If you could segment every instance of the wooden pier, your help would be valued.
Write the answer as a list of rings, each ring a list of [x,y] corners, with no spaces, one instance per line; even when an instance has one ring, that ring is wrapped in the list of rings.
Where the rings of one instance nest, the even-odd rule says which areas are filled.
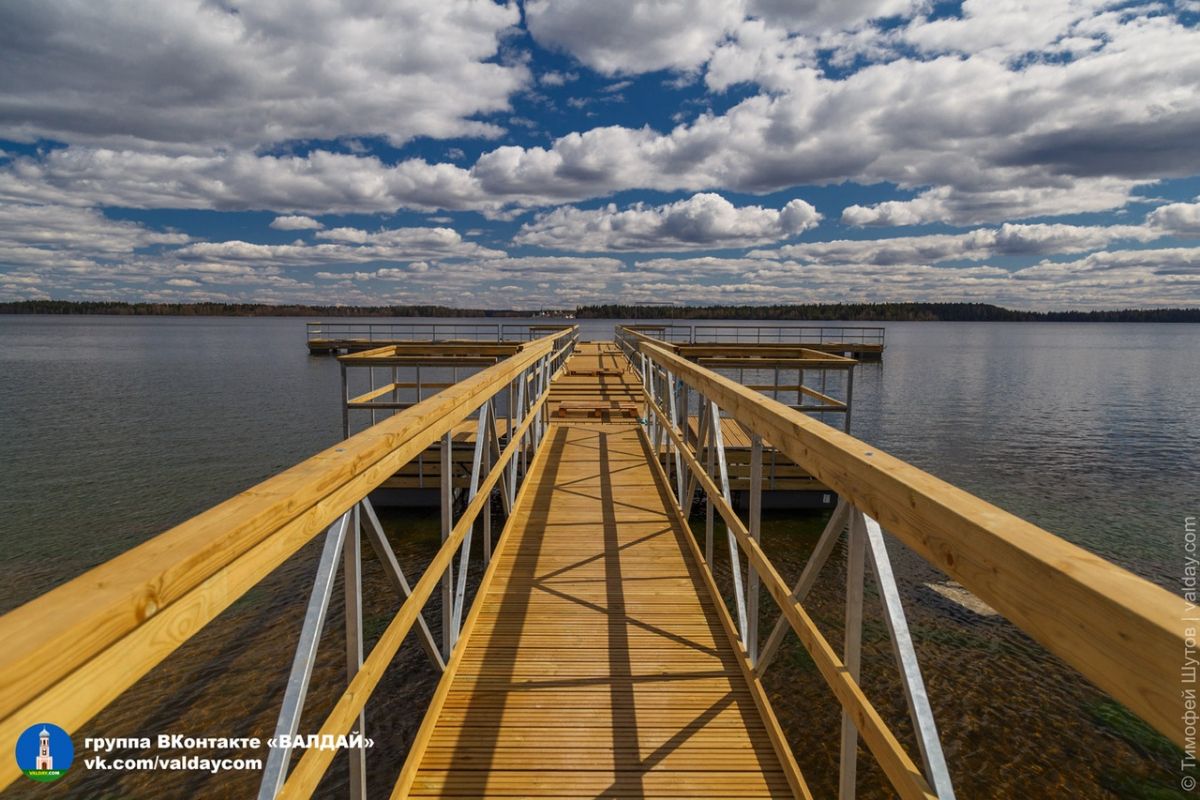
[[[8,751],[32,721],[51,720],[73,733],[314,538],[322,548],[274,732],[231,730],[230,735],[271,737],[258,796],[264,800],[311,797],[335,758],[346,759],[350,800],[365,798],[366,770],[381,770],[393,797],[811,797],[761,683],[783,639],[795,633],[815,667],[808,678],[824,685],[841,708],[839,780],[841,798],[855,796],[860,741],[898,797],[953,799],[954,775],[975,765],[947,760],[885,543],[907,546],[1178,745],[1185,743],[1178,673],[1189,644],[1179,597],[838,430],[804,412],[805,392],[791,405],[752,389],[645,331],[619,329],[616,342],[580,343],[569,328],[512,347],[428,396],[400,400],[397,385],[362,403],[388,397],[390,417],[3,616],[0,625],[0,748]],[[786,582],[760,541],[765,461],[772,449],[838,497],[836,508],[798,579]],[[418,576],[396,558],[369,498],[408,464],[433,452],[440,459],[441,545]],[[397,764],[366,756],[373,720],[363,711],[410,635],[420,644],[440,681],[406,758]],[[860,683],[867,574],[895,657],[911,726],[903,742]],[[322,721],[300,717],[335,586],[344,593],[346,684]],[[845,547],[845,628],[836,650],[805,607],[808,591],[836,547]],[[367,653],[363,645],[362,566],[371,553],[403,602]],[[736,509],[729,443],[739,431],[746,470],[746,507]],[[296,733],[349,738],[346,749],[294,748],[285,742]],[[14,758],[0,759],[0,789],[20,777]],[[764,601],[780,612],[771,631],[757,629]],[[798,354],[804,370],[821,361],[849,370],[828,354]],[[456,437],[469,444],[470,460],[452,460]],[[473,592],[467,589],[475,558],[486,567]],[[432,597],[440,596],[440,620],[425,618]],[[716,569],[717,547],[729,569]]]
[[[635,423],[551,422],[540,452],[463,631],[460,654],[440,684],[395,791],[413,797],[791,797],[803,786],[787,747],[769,705],[744,656],[737,652],[727,611],[707,592],[695,542],[671,502],[669,490],[651,468],[651,456]]]

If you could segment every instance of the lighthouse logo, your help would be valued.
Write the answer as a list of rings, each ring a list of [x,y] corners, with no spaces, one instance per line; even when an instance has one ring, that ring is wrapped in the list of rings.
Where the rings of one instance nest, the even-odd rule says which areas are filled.
[[[25,730],[18,739],[15,750],[16,759],[19,767],[29,779],[40,782],[53,782],[64,776],[73,761],[74,749],[70,737],[62,728],[50,723],[38,723]]]

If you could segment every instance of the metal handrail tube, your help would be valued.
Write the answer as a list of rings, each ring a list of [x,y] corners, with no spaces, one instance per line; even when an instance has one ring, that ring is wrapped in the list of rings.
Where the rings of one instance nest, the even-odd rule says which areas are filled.
[[[314,339],[360,336],[371,342],[377,339],[402,339],[416,341],[426,339],[436,341],[440,335],[452,338],[460,336],[476,341],[503,341],[505,329],[513,326],[496,323],[366,322],[306,322],[306,339],[310,341]],[[521,336],[522,341],[529,336]]]
[[[785,341],[784,334],[794,334],[796,343],[814,342],[819,343],[830,342],[867,344],[884,342],[886,328],[881,326],[801,325],[697,325],[692,327],[691,343],[728,341],[741,342],[744,336],[756,342],[772,341],[781,343]]]

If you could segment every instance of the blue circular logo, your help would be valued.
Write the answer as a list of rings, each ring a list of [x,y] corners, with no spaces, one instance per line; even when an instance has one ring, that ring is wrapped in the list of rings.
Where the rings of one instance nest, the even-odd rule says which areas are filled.
[[[64,776],[71,765],[74,757],[73,743],[65,730],[51,723],[37,723],[24,731],[17,740],[15,751],[18,766],[29,779],[40,782],[53,782]]]

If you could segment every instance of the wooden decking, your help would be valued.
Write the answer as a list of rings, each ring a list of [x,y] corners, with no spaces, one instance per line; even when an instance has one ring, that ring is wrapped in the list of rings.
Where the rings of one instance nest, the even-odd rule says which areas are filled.
[[[534,469],[470,619],[461,655],[424,724],[424,752],[415,752],[411,797],[790,797],[794,795],[768,732],[775,722],[761,713],[715,604],[706,589],[689,539],[652,467],[636,424],[554,423]]]
[[[587,417],[608,420],[623,418],[638,418],[643,397],[641,384],[618,347],[611,342],[584,342],[577,345],[575,352],[567,363],[567,369],[553,383],[548,401],[551,416],[556,419]]]

